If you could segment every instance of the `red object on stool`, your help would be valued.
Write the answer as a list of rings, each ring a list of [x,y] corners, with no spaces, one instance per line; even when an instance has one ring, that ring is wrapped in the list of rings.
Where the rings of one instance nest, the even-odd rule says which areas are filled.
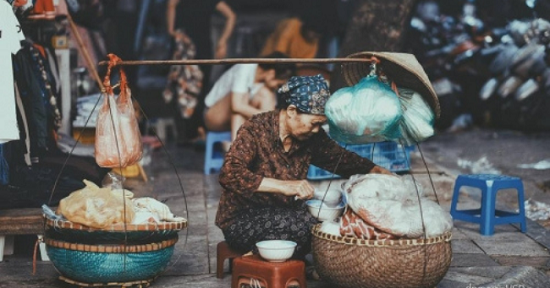
[[[235,257],[240,257],[242,254],[236,251],[231,249],[228,244],[224,241],[218,243],[217,248],[217,267],[216,274],[217,278],[222,279],[224,275],[223,273],[224,263],[225,259],[229,259],[229,271],[231,272],[232,263],[232,259],[237,258]]]
[[[270,288],[286,288],[293,287],[306,288],[305,269],[305,265],[303,261],[295,260],[288,260],[284,262],[269,262],[265,261],[257,255],[235,258],[233,262],[232,283],[232,288],[241,288],[242,284],[252,287],[256,287],[259,283],[261,287]]]

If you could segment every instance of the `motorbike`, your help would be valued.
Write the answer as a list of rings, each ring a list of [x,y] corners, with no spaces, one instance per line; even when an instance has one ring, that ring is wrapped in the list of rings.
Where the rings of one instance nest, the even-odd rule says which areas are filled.
[[[475,1],[466,1],[462,11],[456,17],[438,14],[437,1],[422,1],[411,22],[412,38],[417,40],[409,46],[425,69],[438,95],[441,108],[441,117],[435,125],[439,130],[450,129],[456,119],[465,114],[470,115],[474,124],[524,130],[541,130],[550,129],[548,111],[550,99],[549,61],[550,57],[550,22],[540,18],[514,20],[502,27],[488,27],[483,20],[477,18]],[[529,0],[524,3],[527,9],[534,9],[540,2]]]

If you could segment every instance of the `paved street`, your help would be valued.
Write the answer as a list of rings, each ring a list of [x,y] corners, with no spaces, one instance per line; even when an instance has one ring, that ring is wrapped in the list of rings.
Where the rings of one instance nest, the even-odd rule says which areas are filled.
[[[164,274],[153,283],[150,287],[230,287],[231,275],[227,272],[222,280],[215,278],[216,246],[223,237],[220,230],[213,224],[220,193],[217,175],[203,175],[202,170],[204,153],[191,148],[176,147],[168,143],[169,156],[162,150],[153,151],[153,163],[145,168],[150,180],[147,184],[138,179],[130,179],[126,183],[137,195],[155,195],[160,200],[165,200],[176,215],[188,217],[190,227],[180,233],[180,238],[171,261]],[[449,210],[454,180],[458,174],[470,173],[471,166],[463,163],[475,162],[485,155],[490,165],[481,166],[498,170],[507,175],[520,176],[524,181],[526,197],[545,203],[550,202],[542,184],[550,178],[549,170],[519,169],[517,164],[534,162],[550,158],[550,134],[526,135],[520,133],[479,130],[474,130],[455,134],[441,134],[421,145],[422,151],[428,162],[429,176],[418,152],[412,152],[412,172],[428,194],[433,193],[428,176],[432,178],[441,206]],[[438,288],[483,287],[550,287],[550,254],[548,250],[550,243],[548,232],[543,226],[545,221],[528,221],[528,233],[522,234],[516,225],[498,225],[493,236],[481,236],[478,225],[455,220],[452,243],[453,257],[450,269]],[[58,274],[50,262],[37,261],[36,275],[32,275],[32,254],[35,237],[31,236],[16,237],[14,255],[6,255],[0,265],[0,287],[72,287],[57,279]],[[479,195],[476,191],[464,190],[459,208],[478,207]],[[506,196],[498,199],[499,207],[514,210],[517,204],[513,199],[513,193],[503,192]],[[171,161],[174,162],[185,191],[188,213],[185,213],[185,202]],[[332,287],[324,281],[308,281],[308,287]],[[328,181],[313,181],[314,185],[321,187],[327,185]]]

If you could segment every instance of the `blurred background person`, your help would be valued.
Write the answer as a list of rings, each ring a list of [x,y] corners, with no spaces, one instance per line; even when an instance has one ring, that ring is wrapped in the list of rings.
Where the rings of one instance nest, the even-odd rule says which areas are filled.
[[[233,32],[237,17],[235,13],[225,1],[219,0],[169,0],[167,7],[166,17],[167,21],[167,30],[170,35],[175,38],[182,37],[178,30],[183,31],[190,39],[193,43],[196,49],[195,59],[210,59],[214,58],[218,59],[227,57],[228,40]],[[204,125],[202,116],[204,108],[204,99],[206,92],[210,85],[211,65],[200,65],[199,67],[203,74],[202,83],[202,88],[198,95],[197,103],[193,113],[189,120],[180,117],[180,113],[176,113],[176,123],[179,128],[178,135],[183,134],[184,139],[179,141],[204,140]],[[225,19],[225,24],[223,30],[217,42],[214,53],[213,44],[211,38],[211,17],[217,10]]]
[[[265,43],[260,55],[264,56],[276,51],[286,54],[291,58],[315,58],[317,53],[320,39],[325,29],[324,20],[313,16],[304,17],[293,17],[281,20],[272,34],[268,38]]]
[[[272,110],[276,107],[277,103],[275,92],[276,89],[287,81],[295,72],[295,64],[237,64],[233,66],[228,70],[218,79],[205,99],[205,105],[204,120],[207,129],[213,131],[226,131],[231,130],[232,134],[232,139],[234,139],[238,129],[244,121],[259,113]],[[275,52],[265,57],[272,58],[289,58],[284,54],[279,52]]]

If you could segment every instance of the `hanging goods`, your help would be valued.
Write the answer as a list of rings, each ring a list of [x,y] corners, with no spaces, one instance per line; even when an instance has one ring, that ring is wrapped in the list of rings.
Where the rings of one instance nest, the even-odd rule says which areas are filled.
[[[75,243],[52,239],[46,239],[45,242],[48,255],[55,267],[63,276],[62,280],[90,284],[96,287],[111,286],[113,282],[130,282],[141,281],[150,283],[164,271],[173,255],[174,247],[179,238],[175,237],[164,241],[139,245],[114,244],[90,245]],[[120,287],[129,287],[126,283],[116,285]]]
[[[109,187],[104,188],[100,188],[90,181],[84,180],[86,187],[71,193],[68,197],[61,199],[58,209],[58,214],[65,216],[70,221],[88,226],[94,228],[102,229],[110,226],[114,224],[131,223],[135,215],[131,200],[129,199],[126,200],[122,197],[128,197],[125,190],[123,195],[122,190],[113,190]]]
[[[66,219],[44,205],[44,242],[48,256],[60,274],[59,280],[81,287],[146,287],[164,272],[168,266],[178,238],[178,232],[187,227],[187,219],[169,214],[169,208],[165,204],[146,197],[132,199],[133,193],[122,188],[122,175],[119,182],[114,181],[102,189],[89,182],[86,188],[75,192],[65,199],[58,209],[58,213],[69,216]],[[108,68],[103,84],[89,57],[85,56],[92,74],[105,97],[104,102],[100,110],[96,127],[95,157],[99,166],[119,169],[135,163],[142,157],[142,143],[130,91],[124,71],[120,68],[120,83],[112,86],[110,82],[111,69],[115,66],[119,66],[122,60],[113,54],[109,54]],[[166,148],[162,145],[175,172],[185,203],[185,212],[188,217],[187,200],[179,174]],[[63,171],[64,165],[58,175],[50,196],[50,201]],[[77,39],[80,39],[76,27],[68,14],[70,24]],[[112,90],[120,85],[120,93],[117,99]],[[99,98],[84,125],[85,127],[99,102]],[[148,210],[151,220],[141,221]],[[79,136],[67,157],[69,158],[80,138]],[[88,56],[86,50],[82,49],[83,55]],[[35,247],[35,256],[38,245],[38,241]],[[78,44],[82,48],[82,41]]]
[[[435,118],[433,111],[431,110],[429,106],[419,93],[410,89],[404,88],[398,88],[398,95],[403,111],[403,116],[400,122],[400,126],[402,138],[405,144],[410,145],[421,142],[426,139],[434,135],[434,128],[433,126]]]
[[[96,127],[95,157],[98,165],[107,168],[120,168],[135,164],[141,159],[142,153],[142,144],[141,137],[131,98],[131,92],[127,85],[127,80],[124,71],[120,67],[120,92],[119,96],[116,100],[113,92],[113,88],[110,83],[110,78],[111,70],[117,63],[123,61],[114,54],[109,54],[110,61],[104,81],[105,92],[104,93],[105,100],[99,112]]]
[[[439,117],[440,111],[438,98],[423,69],[413,55],[401,53],[373,52],[361,52],[346,57],[368,60],[370,62],[342,63],[342,69],[346,83],[351,86],[340,89],[333,94],[327,103],[326,108],[331,137],[341,142],[352,144],[360,144],[373,142],[403,140],[409,145],[420,142],[433,135],[434,131],[433,127],[435,119]]]
[[[354,237],[342,237],[325,233],[320,230],[320,223],[312,229],[312,252],[316,265],[316,270],[323,279],[339,287],[400,288],[434,287],[442,280],[450,266],[452,254],[450,233],[431,238],[390,240],[364,240]]]
[[[312,230],[312,252],[317,271],[321,278],[339,287],[370,287],[398,288],[411,287],[435,287],[444,277],[450,266],[452,256],[451,233],[427,230],[424,212],[441,209],[436,204],[430,205],[421,199],[421,193],[415,183],[415,193],[411,193],[410,202],[418,204],[418,210],[412,206],[420,218],[421,227],[415,227],[414,239],[387,239],[376,230],[368,231],[369,226],[354,222],[343,228],[350,228],[362,233],[359,239],[354,231],[343,236],[323,232],[319,223]],[[354,93],[354,89],[366,81],[377,81],[375,88],[383,87],[385,93],[371,89],[369,96],[377,102],[381,98],[397,100],[401,115],[395,112],[394,104],[377,104],[377,111],[371,107],[360,107],[371,110],[372,115],[366,120],[382,120],[382,116],[387,118],[377,126],[371,125],[370,130],[350,129],[354,134],[339,128],[330,112],[337,112],[342,117],[348,117],[339,111],[344,105],[331,107],[330,99],[325,108],[329,122],[331,137],[359,145],[364,140],[381,141],[376,137],[391,140],[403,140],[407,143],[417,143],[429,136],[432,132],[423,125],[432,125],[434,120],[439,118],[440,110],[438,98],[426,74],[414,56],[410,54],[379,52],[360,52],[346,58],[365,59],[371,61],[342,64],[343,75],[349,87],[343,93]],[[378,115],[374,118],[375,113],[383,113],[393,110],[394,114]],[[348,107],[360,110],[353,106],[359,104],[355,103]],[[358,95],[344,95],[343,97],[354,97]],[[364,237],[378,240],[365,240]]]
[[[379,60],[378,68],[399,87],[411,89],[419,93],[429,105],[433,111],[437,120],[440,116],[440,107],[437,95],[429,79],[424,70],[414,55],[405,53],[381,52],[359,52],[348,56],[346,58],[367,59],[371,59],[375,58]],[[354,63],[347,63],[342,65],[342,73],[347,84],[351,86],[357,84],[360,80],[368,75],[371,71],[369,62],[356,62]]]
[[[386,140],[398,140],[401,136],[401,132],[398,126],[402,116],[402,112],[401,105],[397,96],[383,76],[378,73],[377,64],[378,60],[374,59],[370,66],[370,71],[369,75],[360,80],[356,85],[338,90],[328,99],[325,109],[328,120],[330,134],[332,138],[339,142],[357,144],[385,141]]]

